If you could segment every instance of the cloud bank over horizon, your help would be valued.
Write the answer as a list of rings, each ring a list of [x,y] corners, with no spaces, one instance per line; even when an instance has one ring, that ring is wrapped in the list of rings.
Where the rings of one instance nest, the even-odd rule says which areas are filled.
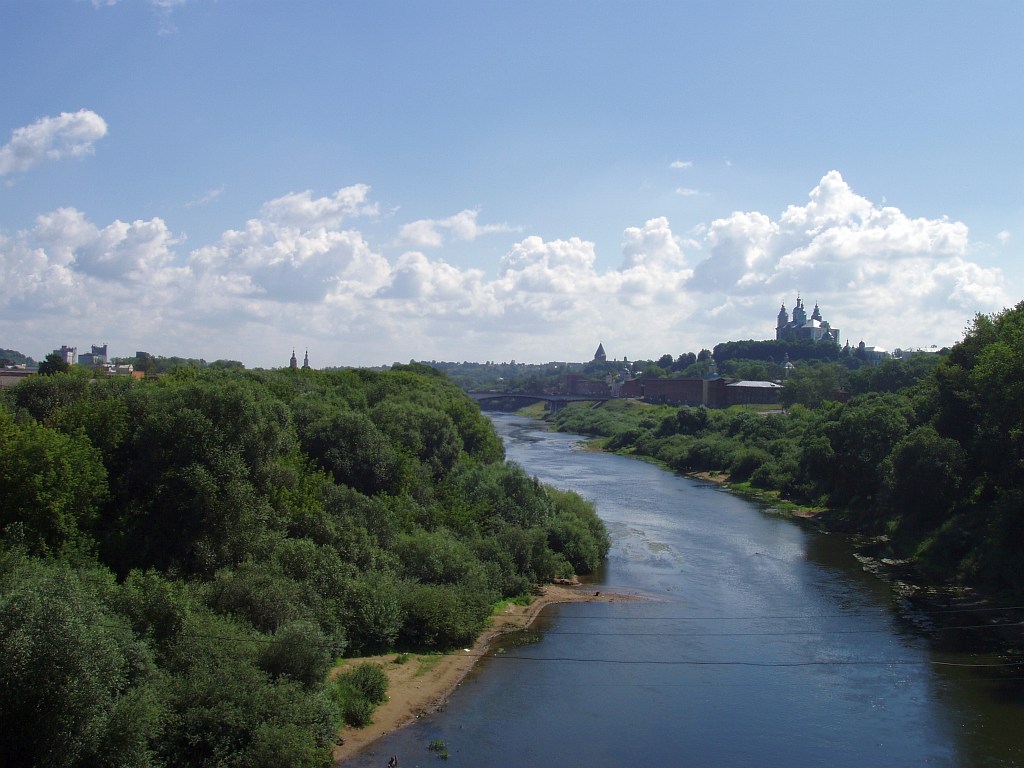
[[[0,327],[5,338],[35,357],[63,344],[109,343],[117,356],[144,349],[155,354],[239,359],[251,366],[284,366],[293,347],[309,348],[315,365],[373,365],[410,360],[586,360],[600,341],[612,357],[646,358],[698,350],[727,340],[771,338],[780,301],[791,307],[798,290],[808,304],[816,303],[845,339],[891,348],[954,344],[975,312],[994,312],[1012,303],[1001,270],[974,262],[967,225],[946,219],[910,218],[896,207],[876,204],[854,192],[838,171],[827,172],[808,195],[777,215],[741,210],[710,222],[697,237],[675,234],[668,218],[657,215],[624,231],[615,264],[602,269],[595,244],[583,236],[546,240],[536,235],[512,238],[497,264],[460,267],[423,251],[441,249],[449,238],[468,242],[520,232],[509,224],[478,224],[479,211],[466,209],[444,219],[399,223],[388,242],[374,243],[359,227],[380,217],[367,184],[354,184],[319,197],[309,190],[266,201],[255,217],[208,244],[193,247],[162,218],[95,224],[84,211],[69,206],[39,215],[30,229],[0,235],[0,271],[6,278],[0,302]],[[41,157],[53,149],[53,139],[21,143],[50,149],[17,155]],[[41,121],[29,127],[51,136],[60,133]],[[102,135],[94,126],[77,137]],[[86,146],[77,139],[61,146]]]

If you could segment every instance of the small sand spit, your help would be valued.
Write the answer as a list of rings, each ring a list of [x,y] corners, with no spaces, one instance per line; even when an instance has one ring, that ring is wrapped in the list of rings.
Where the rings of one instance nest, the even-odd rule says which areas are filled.
[[[378,663],[383,667],[389,678],[388,700],[375,710],[372,725],[359,729],[345,727],[340,734],[341,743],[334,749],[334,761],[337,766],[384,735],[414,721],[419,717],[439,709],[478,660],[484,656],[492,640],[500,634],[528,627],[544,608],[550,604],[573,602],[610,602],[633,601],[647,599],[638,595],[610,593],[591,585],[557,584],[542,587],[538,596],[529,606],[510,605],[500,614],[493,616],[490,628],[469,648],[447,654],[423,655],[409,654],[404,663],[395,663],[400,656],[394,652],[380,656],[346,659],[332,674],[368,661]]]

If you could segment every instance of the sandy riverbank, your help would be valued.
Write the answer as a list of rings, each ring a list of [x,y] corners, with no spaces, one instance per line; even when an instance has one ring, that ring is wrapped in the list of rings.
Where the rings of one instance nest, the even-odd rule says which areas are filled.
[[[547,585],[529,606],[510,605],[500,614],[493,617],[491,626],[472,647],[444,655],[411,655],[402,663],[396,663],[397,653],[347,660],[337,671],[369,661],[381,664],[389,677],[388,700],[375,711],[372,724],[362,729],[345,727],[341,733],[343,743],[334,749],[335,765],[343,765],[344,761],[386,734],[412,722],[422,715],[435,711],[443,704],[478,660],[485,654],[490,643],[499,634],[527,627],[546,606],[557,603],[574,602],[614,602],[644,599],[635,595],[607,593],[593,586]]]

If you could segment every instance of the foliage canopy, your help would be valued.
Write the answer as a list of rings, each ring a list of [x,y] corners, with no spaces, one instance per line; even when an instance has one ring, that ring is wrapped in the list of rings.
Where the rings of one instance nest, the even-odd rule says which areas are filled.
[[[384,694],[376,671],[368,668],[339,683],[327,682],[328,667],[338,656],[394,648],[443,649],[469,642],[484,628],[494,601],[527,592],[536,582],[596,568],[608,547],[607,535],[590,506],[577,496],[548,489],[505,460],[502,443],[479,408],[441,374],[423,366],[400,366],[390,371],[247,371],[233,365],[177,368],[157,381],[92,379],[78,371],[29,378],[0,397],[0,692],[0,751],[9,766],[323,766],[342,719],[366,722]]]

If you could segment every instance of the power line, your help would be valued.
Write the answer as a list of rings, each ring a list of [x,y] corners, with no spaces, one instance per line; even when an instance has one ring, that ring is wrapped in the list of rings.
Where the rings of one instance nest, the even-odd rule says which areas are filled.
[[[892,615],[891,611],[881,608],[875,612],[867,613],[833,613],[786,615],[750,615],[728,616],[700,615],[670,616],[644,616],[600,615],[565,613],[559,613],[558,619],[592,619],[606,621],[768,621],[780,620],[843,619],[875,617]],[[913,610],[913,614],[919,616],[934,616],[968,614],[974,613],[1024,611],[1024,606],[990,606],[953,609]],[[551,605],[566,605],[569,603],[554,603]],[[636,603],[647,605],[651,603]]]
[[[764,661],[728,660],[658,659],[648,660],[626,659],[605,659],[593,657],[547,656],[512,656],[505,654],[483,654],[474,654],[479,657],[504,661],[542,661],[587,663],[630,666],[641,665],[672,666],[729,666],[775,668],[822,666],[932,666],[981,669],[1007,669],[1024,667],[1024,661],[1016,662],[981,663],[956,662],[926,659],[919,660],[901,659],[875,660],[871,659],[825,660]]]
[[[678,632],[593,632],[553,630],[542,630],[545,635],[572,635],[596,637],[669,637],[690,638],[713,637],[773,637],[860,634],[889,634],[894,630],[887,627],[871,629],[827,629],[795,630],[775,632],[700,632],[696,633]],[[970,631],[1011,628],[1024,629],[1024,622],[934,627],[934,631]]]

